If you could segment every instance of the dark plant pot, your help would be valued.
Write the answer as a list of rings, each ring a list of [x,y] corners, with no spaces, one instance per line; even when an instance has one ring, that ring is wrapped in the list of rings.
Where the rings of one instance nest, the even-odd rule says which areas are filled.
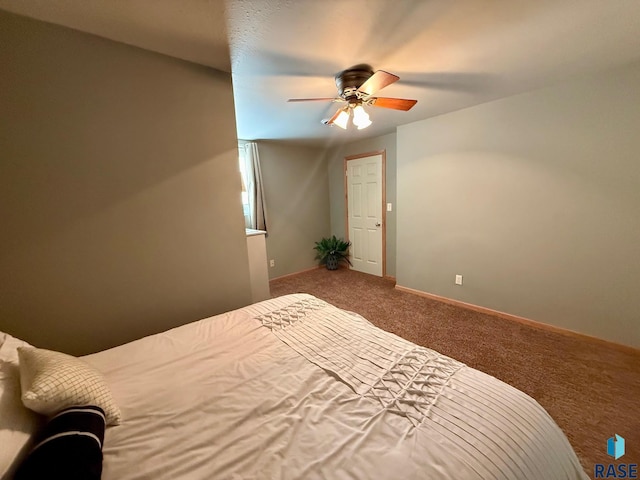
[[[328,256],[326,262],[326,268],[329,270],[337,270],[338,268],[338,264],[339,262],[337,257],[333,256]]]

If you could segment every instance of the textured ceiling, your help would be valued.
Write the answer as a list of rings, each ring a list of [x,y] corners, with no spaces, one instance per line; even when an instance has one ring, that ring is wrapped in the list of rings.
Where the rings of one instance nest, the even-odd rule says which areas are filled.
[[[640,0],[539,0],[535,1],[487,0],[453,2],[449,0],[202,0],[130,0],[126,1],[94,0],[0,0],[0,8],[228,71],[233,74],[239,138],[247,139],[282,139],[324,145],[387,133],[399,125],[547,85],[571,76],[640,60]],[[372,126],[363,131],[324,126],[319,121],[332,115],[338,106],[331,103],[285,103],[289,97],[333,97],[336,92],[333,77],[340,70],[362,63],[400,75],[400,81],[384,89],[379,95],[418,99],[418,103],[409,113],[370,107]]]

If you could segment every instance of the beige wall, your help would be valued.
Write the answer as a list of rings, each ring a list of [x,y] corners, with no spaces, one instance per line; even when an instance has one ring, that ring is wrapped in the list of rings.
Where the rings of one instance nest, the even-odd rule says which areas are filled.
[[[328,236],[330,232],[327,162],[323,149],[298,146],[280,142],[266,142],[260,141],[258,145],[267,206],[268,224],[268,233],[266,240],[268,259],[275,259],[275,267],[269,267],[269,277],[273,278],[311,268],[316,265],[314,244],[323,237]]]
[[[246,243],[241,206],[232,89],[229,75],[82,33],[0,12],[0,180],[0,329],[41,346],[78,354],[87,353],[249,303],[250,296]]]
[[[329,161],[329,175],[331,226],[332,234],[341,237],[346,237],[345,226],[344,157],[361,154],[382,150],[386,150],[386,203],[392,203],[393,207],[392,212],[386,212],[387,223],[386,228],[386,275],[395,277],[396,271],[396,222],[397,216],[396,193],[396,132],[389,134],[359,141],[328,149],[327,154]]]
[[[640,64],[625,68],[575,80],[554,87],[496,101],[404,126],[398,128],[398,239],[397,284],[525,317],[640,348],[640,134]],[[464,287],[454,286],[454,274],[464,274]]]

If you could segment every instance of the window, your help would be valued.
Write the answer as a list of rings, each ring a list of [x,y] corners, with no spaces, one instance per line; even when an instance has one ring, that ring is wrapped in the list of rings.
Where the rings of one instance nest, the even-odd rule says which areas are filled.
[[[239,145],[239,165],[242,181],[242,201],[245,219],[245,223],[248,228],[266,231],[267,229],[266,209],[261,171],[259,159],[258,146],[255,142],[246,142]]]
[[[243,212],[245,219],[245,227],[250,229],[250,211],[249,198],[247,189],[247,185],[249,184],[247,173],[246,162],[246,150],[244,144],[238,144],[239,158],[239,165],[241,177],[242,184],[242,188],[241,199],[243,207]]]

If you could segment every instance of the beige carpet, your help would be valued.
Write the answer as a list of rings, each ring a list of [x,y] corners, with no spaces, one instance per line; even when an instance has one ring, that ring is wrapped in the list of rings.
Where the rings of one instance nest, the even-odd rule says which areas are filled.
[[[563,430],[580,458],[587,473],[593,477],[595,463],[612,463],[606,452],[606,440],[616,433],[626,439],[626,455],[617,462],[640,463],[640,354],[622,350],[601,343],[565,335],[457,307],[396,290],[392,281],[344,269],[331,272],[323,268],[271,281],[271,293],[273,297],[291,293],[310,293],[339,307],[359,313],[379,327],[403,337],[417,344],[431,348],[505,381],[535,398],[551,415]]]

